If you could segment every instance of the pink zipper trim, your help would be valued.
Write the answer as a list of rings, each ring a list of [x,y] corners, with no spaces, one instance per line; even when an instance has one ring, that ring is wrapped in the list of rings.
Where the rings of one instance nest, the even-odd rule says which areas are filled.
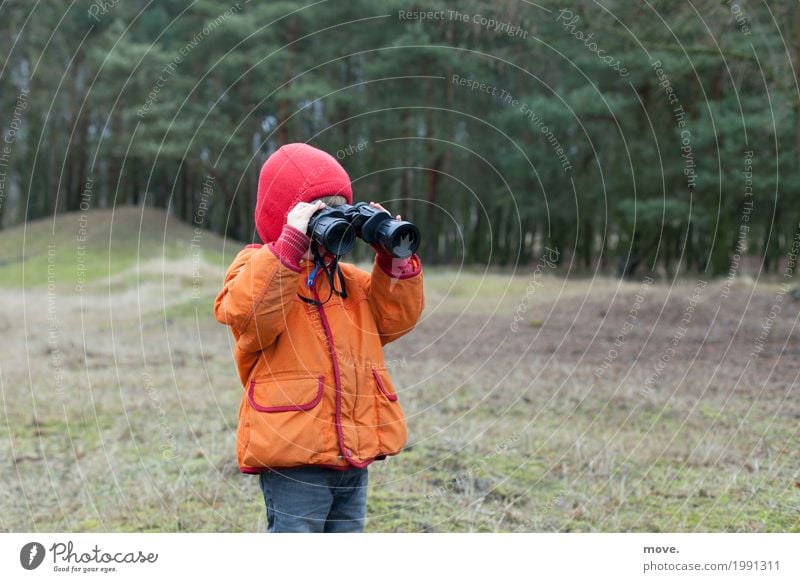
[[[318,405],[322,398],[324,385],[324,377],[319,375],[319,383],[316,397],[312,401],[302,404],[283,405],[273,406],[262,406],[255,401],[254,394],[254,388],[256,383],[255,378],[251,380],[247,396],[250,404],[252,408],[258,411],[272,413],[276,412],[299,411],[309,410]]]
[[[337,434],[337,439],[340,451],[349,464],[361,469],[371,463],[371,458],[361,463],[352,459],[352,450],[345,445],[343,430],[341,422],[341,382],[339,365],[331,330],[317,291],[315,285],[312,289],[314,298],[317,302],[321,320],[328,344],[329,352],[331,357],[334,370],[335,392],[336,397],[335,402],[335,422]]]
[[[380,377],[377,372],[376,368],[373,366],[371,370],[377,385],[379,389],[388,400],[392,401],[396,401],[398,398],[397,394],[389,393],[385,388]]]

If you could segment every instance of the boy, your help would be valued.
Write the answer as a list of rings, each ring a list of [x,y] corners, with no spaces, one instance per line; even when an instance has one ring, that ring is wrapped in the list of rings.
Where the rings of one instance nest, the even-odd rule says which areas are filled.
[[[237,434],[237,459],[241,472],[259,474],[266,507],[268,532],[327,532],[362,531],[364,527],[369,464],[400,452],[408,439],[404,415],[383,358],[382,346],[411,331],[425,306],[420,262],[416,255],[401,261],[379,250],[371,274],[336,260],[322,248],[312,255],[312,242],[306,233],[310,217],[325,205],[352,204],[351,180],[342,166],[331,155],[305,144],[285,144],[262,165],[255,214],[256,227],[265,245],[249,245],[233,260],[214,306],[215,319],[231,327],[235,341],[234,356],[243,388]]]

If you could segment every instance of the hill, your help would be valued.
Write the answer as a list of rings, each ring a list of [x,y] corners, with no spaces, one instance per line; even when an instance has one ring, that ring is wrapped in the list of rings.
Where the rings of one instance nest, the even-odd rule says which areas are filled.
[[[127,206],[116,208],[67,213],[49,218],[32,221],[0,232],[0,285],[7,287],[28,287],[46,284],[80,286],[111,277],[131,268],[150,270],[153,265],[160,263],[160,272],[169,272],[164,262],[188,264],[201,262],[222,269],[242,246],[238,241],[232,243],[209,231],[199,230],[161,209]]]

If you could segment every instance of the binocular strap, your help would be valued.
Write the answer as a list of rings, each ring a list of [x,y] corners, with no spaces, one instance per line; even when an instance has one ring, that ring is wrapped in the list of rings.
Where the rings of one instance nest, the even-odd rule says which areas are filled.
[[[312,250],[315,261],[315,266],[307,280],[307,286],[312,289],[317,275],[320,269],[326,274],[330,287],[330,291],[326,300],[322,302],[316,300],[302,295],[298,291],[298,297],[305,302],[314,305],[318,307],[328,302],[332,297],[334,292],[345,300],[347,296],[346,288],[343,275],[338,263],[340,258],[337,254],[331,263],[330,268],[326,267],[323,259],[320,255],[316,244],[312,244]],[[338,277],[341,290],[335,289],[335,277]]]

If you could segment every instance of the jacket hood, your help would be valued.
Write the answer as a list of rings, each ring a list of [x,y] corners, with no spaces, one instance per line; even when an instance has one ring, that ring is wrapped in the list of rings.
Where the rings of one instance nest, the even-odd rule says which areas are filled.
[[[289,211],[299,202],[310,202],[323,196],[340,195],[346,199],[348,204],[352,204],[352,191],[350,179],[346,171],[332,155],[304,143],[293,143],[282,146],[267,159],[263,165],[260,173],[255,214],[255,224],[260,237],[265,244],[277,240],[285,223]]]

